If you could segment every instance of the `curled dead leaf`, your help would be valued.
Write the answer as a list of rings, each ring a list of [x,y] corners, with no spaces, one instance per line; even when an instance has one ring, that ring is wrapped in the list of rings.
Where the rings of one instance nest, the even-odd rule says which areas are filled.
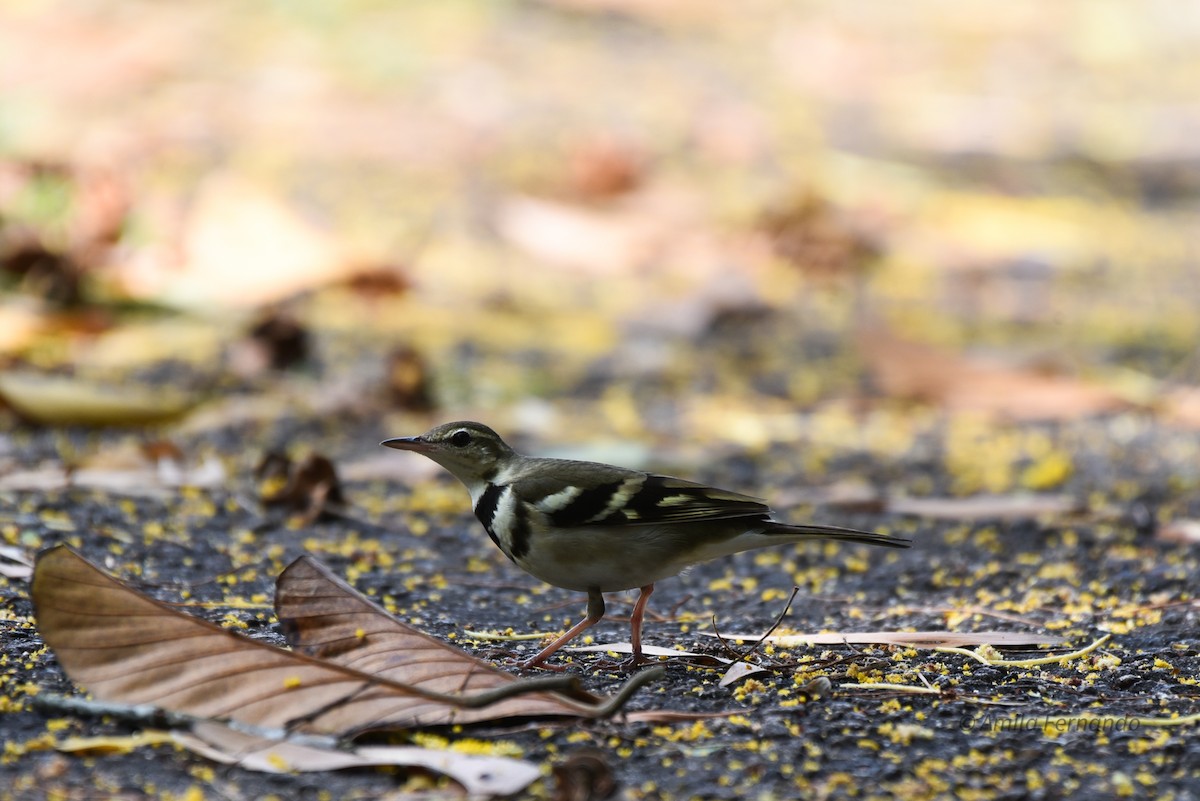
[[[386,646],[394,641],[379,621],[383,611],[358,595],[366,613],[313,614],[315,618],[353,626],[353,633],[334,642],[332,656],[347,655],[360,640],[372,648],[383,642],[382,650],[346,656],[344,662],[285,650],[223,629],[148,597],[114,579],[62,545],[38,555],[31,591],[39,631],[67,675],[100,700],[151,706],[196,717],[297,734],[353,735],[364,731],[488,721],[515,717],[604,717],[615,713],[640,686],[662,674],[649,670],[633,677],[621,692],[605,703],[590,703],[592,696],[577,690],[574,677],[520,680],[417,632],[424,645],[413,659]],[[317,594],[310,599],[320,607],[329,600]],[[546,691],[570,689],[571,697]],[[313,590],[329,586],[322,576]],[[431,689],[431,685],[449,688],[449,693]]]
[[[290,645],[298,651],[335,664],[353,665],[356,669],[439,693],[479,693],[512,686],[519,679],[400,621],[357,592],[310,556],[301,556],[277,578],[276,611]],[[574,692],[570,699],[559,693],[530,693],[478,710],[463,709],[454,714],[454,722],[467,723],[507,716],[536,717],[543,716],[586,715],[584,704],[596,705],[601,700],[590,694]],[[438,712],[415,707],[405,713],[424,720]]]

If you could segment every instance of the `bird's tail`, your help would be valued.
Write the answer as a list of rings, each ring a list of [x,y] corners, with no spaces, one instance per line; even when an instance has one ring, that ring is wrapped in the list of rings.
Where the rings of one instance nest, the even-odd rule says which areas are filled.
[[[770,521],[769,525],[761,533],[767,536],[778,536],[799,539],[812,537],[827,538],[856,543],[895,548],[907,548],[911,546],[911,540],[904,538],[840,527],[814,524],[798,525]]]

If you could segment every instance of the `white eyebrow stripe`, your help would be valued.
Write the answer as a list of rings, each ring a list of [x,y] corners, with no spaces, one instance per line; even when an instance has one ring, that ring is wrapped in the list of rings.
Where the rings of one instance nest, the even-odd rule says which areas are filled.
[[[581,494],[582,490],[579,486],[569,486],[553,494],[544,497],[534,503],[536,508],[545,513],[550,514],[566,508]]]

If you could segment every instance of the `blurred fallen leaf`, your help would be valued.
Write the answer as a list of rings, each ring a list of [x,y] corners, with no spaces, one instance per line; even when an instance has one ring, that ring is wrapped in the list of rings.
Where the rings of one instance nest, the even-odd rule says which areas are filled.
[[[508,796],[524,788],[541,776],[539,767],[529,762],[503,757],[466,754],[447,749],[439,750],[416,747],[368,746],[342,749],[334,740],[311,737],[289,740],[281,731],[279,737],[264,736],[212,721],[192,721],[183,728],[168,730],[147,729],[128,736],[70,737],[55,744],[57,751],[85,756],[103,756],[129,753],[138,748],[159,745],[177,745],[220,764],[232,764],[247,770],[270,773],[301,773],[387,765],[421,769],[446,775],[460,784],[474,797]]]
[[[435,407],[433,396],[431,376],[426,362],[418,350],[410,346],[400,346],[389,354],[387,369],[387,386],[390,402],[396,408],[414,412],[429,412]]]
[[[1190,519],[1177,519],[1164,524],[1157,529],[1155,539],[1165,542],[1184,544],[1200,544],[1200,520]]]
[[[577,13],[584,13],[607,17],[612,16],[622,16],[656,25],[689,25],[720,26],[723,12],[730,12],[728,5],[715,3],[710,0],[547,0],[548,4]]]
[[[150,730],[123,736],[69,737],[55,744],[55,749],[61,752],[89,756],[100,756],[129,753],[138,748],[164,744],[172,744],[177,741],[171,732]]]
[[[461,785],[471,797],[504,797],[524,789],[541,776],[540,768],[531,762],[504,757],[466,754],[454,751],[400,746],[361,746],[349,749],[314,743],[254,736],[214,721],[195,724],[190,732],[174,732],[171,739],[192,751],[221,764],[234,764],[244,769],[269,773],[313,772],[387,765],[422,769],[446,775]]]
[[[198,398],[171,388],[127,383],[116,385],[101,384],[84,378],[15,371],[0,374],[0,398],[24,420],[45,425],[126,426],[148,425],[169,422],[183,417],[199,402]]]
[[[281,309],[269,308],[262,311],[251,325],[245,339],[235,344],[231,350],[230,358],[232,370],[241,377],[252,377],[268,370],[284,370],[304,363],[311,357],[310,338],[307,328],[292,314]]]
[[[345,505],[346,500],[335,468],[331,460],[321,454],[311,453],[296,465],[288,456],[274,451],[265,455],[255,471],[260,480],[267,480],[261,495],[262,503],[269,505],[281,505],[300,513],[305,524],[313,522],[332,505]]]
[[[131,265],[122,275],[128,290],[138,296],[160,299],[183,306],[223,305],[250,307],[267,305],[339,279],[351,268],[333,238],[308,222],[280,198],[231,175],[218,175],[208,178],[198,190],[185,225],[182,244],[183,264],[149,271],[145,265]]]
[[[783,508],[805,504],[833,509],[845,512],[868,513],[882,513],[887,507],[887,502],[879,489],[861,478],[848,478],[823,487],[803,488],[786,488],[775,494],[774,503],[777,508]]]
[[[888,499],[885,507],[888,512],[933,519],[972,520],[992,519],[999,520],[1026,519],[1052,515],[1062,515],[1086,512],[1086,504],[1069,495],[1015,494],[1011,495],[978,495],[964,498],[944,497],[898,497]]]
[[[905,340],[885,330],[875,328],[861,331],[858,336],[859,346],[875,379],[887,395],[931,404],[957,411],[989,412],[1021,420],[1070,419],[1129,408],[1130,404],[1124,397],[1104,387],[1066,376],[1046,375],[1037,371],[982,363],[934,346]]]
[[[565,760],[554,765],[551,771],[555,781],[554,801],[602,801],[613,796],[619,787],[611,767],[602,752],[588,750],[571,753]]]
[[[14,546],[0,544],[0,574],[6,578],[26,580],[32,576],[33,568],[33,562],[24,550]]]
[[[1184,426],[1189,428],[1200,429],[1200,387],[1187,386],[1176,388],[1167,392],[1163,398],[1157,403],[1159,416],[1167,423]]]
[[[81,280],[83,271],[70,254],[52,250],[32,237],[18,242],[8,244],[0,255],[0,272],[15,278],[18,290],[58,306],[76,306],[82,301]]]
[[[87,265],[100,266],[99,261],[105,248],[118,242],[126,226],[133,201],[130,188],[119,170],[95,166],[75,167],[75,186],[69,235],[73,248],[82,254]]]
[[[0,307],[0,354],[10,354],[19,352],[26,348],[45,327],[45,318],[38,305],[22,299],[15,300],[7,298]]]
[[[360,482],[380,480],[401,482],[410,484],[429,479],[440,474],[441,468],[430,460],[405,460],[397,459],[390,453],[368,456],[353,462],[343,463],[339,471],[340,476],[347,482]],[[402,463],[417,463],[415,465]]]
[[[164,362],[182,361],[195,366],[202,371],[208,371],[213,364],[217,363],[228,336],[221,322],[180,315],[171,315],[121,321],[119,325],[86,338],[72,349],[74,362],[101,373],[110,370],[116,372],[133,367],[158,365]]]
[[[396,680],[410,672],[409,666],[395,663],[384,648],[383,676],[253,640],[189,615],[140,593],[111,577],[63,545],[44,551],[37,559],[31,590],[39,632],[66,674],[99,700],[150,706],[195,717],[241,723],[261,729],[286,729],[289,734],[331,734],[346,736],[372,730],[502,719],[514,716],[602,717],[615,713],[638,687],[662,672],[636,674],[608,703],[590,703],[592,696],[575,690],[577,677],[525,680],[503,678],[488,690],[462,693],[478,674],[495,673],[495,669],[431,638],[412,667],[418,680],[428,682],[440,647],[450,654],[439,662],[440,681],[449,678],[455,693],[442,693]],[[357,629],[379,633],[375,614],[351,615],[347,623],[355,628],[350,638],[322,647],[324,653],[341,653],[358,643]],[[549,687],[568,689],[589,700],[547,694]],[[525,694],[531,703],[505,703]]]
[[[618,196],[634,190],[644,181],[647,164],[647,157],[631,143],[611,135],[602,135],[583,139],[572,144],[566,157],[567,189],[570,195],[585,200],[602,200]]]
[[[826,282],[859,276],[871,267],[880,255],[879,247],[862,231],[855,227],[847,214],[835,208],[826,198],[812,190],[807,189],[764,213],[759,226],[768,238],[777,256],[811,277]]]
[[[647,263],[662,242],[664,233],[656,223],[643,214],[622,214],[615,212],[603,212],[530,197],[515,196],[503,201],[497,210],[496,226],[501,236],[511,244],[537,259],[598,274],[630,271]]]
[[[721,634],[724,640],[756,641],[761,640],[786,648],[813,645],[865,644],[884,645],[898,645],[924,649],[985,645],[1015,647],[1031,647],[1041,645],[1057,645],[1064,642],[1064,638],[1052,635],[1014,632],[886,631],[869,632],[832,632],[809,634],[790,634],[774,635],[764,638],[760,635],[744,634]],[[700,632],[706,636],[718,636],[709,632]]]
[[[391,264],[366,264],[351,268],[349,276],[341,282],[343,286],[367,298],[374,298],[403,295],[413,289],[413,285],[411,280],[400,266]]]
[[[30,491],[55,491],[73,487],[79,487],[138,497],[170,497],[181,486],[213,489],[223,485],[226,478],[224,467],[216,457],[210,455],[196,462],[192,462],[171,442],[157,440],[137,446],[119,445],[102,451],[79,463],[67,465],[56,463],[32,469],[10,472],[0,477],[0,489]]]

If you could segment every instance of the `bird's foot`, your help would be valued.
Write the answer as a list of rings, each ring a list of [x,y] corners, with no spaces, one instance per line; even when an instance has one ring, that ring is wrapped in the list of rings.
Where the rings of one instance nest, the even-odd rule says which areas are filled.
[[[538,656],[530,657],[522,657],[511,651],[487,653],[487,657],[495,661],[497,666],[510,671],[521,670],[540,670],[557,673],[566,672],[569,668],[565,665],[550,664],[544,657],[540,660]]]
[[[536,658],[525,660],[519,660],[515,662],[515,666],[525,670],[542,670],[560,673],[568,670],[567,665],[561,665],[551,664],[545,661],[540,661]]]
[[[597,669],[625,673],[634,672],[645,665],[656,664],[660,661],[657,657],[649,657],[643,654],[635,654],[623,660],[599,659],[592,665]]]

